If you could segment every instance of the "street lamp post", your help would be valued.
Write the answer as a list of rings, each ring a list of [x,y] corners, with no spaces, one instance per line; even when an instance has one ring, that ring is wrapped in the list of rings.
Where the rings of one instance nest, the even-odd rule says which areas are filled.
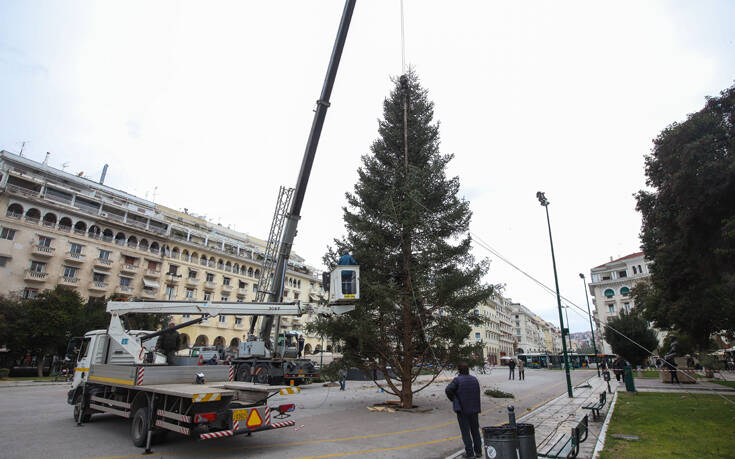
[[[561,329],[563,353],[568,394],[569,398],[573,398],[573,393],[570,374],[569,360],[565,335],[568,336],[569,330],[564,325],[564,318],[562,312],[562,308],[558,280],[553,244],[548,207],[549,203],[543,192],[537,192],[536,196],[540,203],[546,209],[547,222],[549,233],[552,261],[555,279],[556,292]]]
[[[175,278],[180,278],[183,276],[172,272],[169,272],[165,275],[171,276],[169,289],[168,300],[170,301],[172,296],[173,290],[173,282]]]
[[[583,285],[584,287],[586,300],[587,304],[588,314],[592,336],[592,341],[595,354],[598,377],[600,377],[600,371],[599,358],[596,346],[596,341],[594,333],[594,329],[592,321],[592,317],[590,309],[589,300],[588,298],[587,287],[584,274],[580,272],[579,276],[583,281]]]

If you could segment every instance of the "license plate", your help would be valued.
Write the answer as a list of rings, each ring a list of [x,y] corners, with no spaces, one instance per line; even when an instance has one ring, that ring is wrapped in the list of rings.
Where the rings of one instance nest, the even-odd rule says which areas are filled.
[[[345,299],[353,299],[355,298],[355,294],[344,294],[343,297]]]
[[[248,409],[239,409],[237,410],[233,410],[233,420],[236,421],[243,421],[247,420],[248,415],[249,411]]]

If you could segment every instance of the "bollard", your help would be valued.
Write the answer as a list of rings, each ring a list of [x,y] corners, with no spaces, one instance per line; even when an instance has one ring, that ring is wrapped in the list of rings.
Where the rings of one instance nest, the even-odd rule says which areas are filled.
[[[611,394],[612,394],[610,383],[611,378],[610,373],[608,370],[604,370],[603,373],[603,378],[604,380],[607,384],[608,393]]]

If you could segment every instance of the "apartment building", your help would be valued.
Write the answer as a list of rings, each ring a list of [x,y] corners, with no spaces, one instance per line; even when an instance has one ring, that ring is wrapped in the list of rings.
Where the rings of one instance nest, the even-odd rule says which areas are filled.
[[[114,297],[154,300],[230,301],[254,301],[264,253],[265,241],[212,223],[187,211],[181,212],[104,185],[103,180],[96,182],[5,151],[0,152],[0,293],[19,292],[23,297],[32,298],[41,291],[61,285],[76,289],[83,297]],[[181,330],[183,339],[190,345],[237,346],[249,329],[249,316],[223,316]],[[285,301],[315,302],[324,295],[318,273],[306,264],[304,259],[292,253],[288,268],[284,292]],[[282,329],[303,329],[309,315],[299,317],[283,317],[281,323]],[[306,351],[322,346],[317,337],[307,336]],[[174,322],[185,322],[189,317],[175,317]]]
[[[473,327],[469,339],[470,341],[483,343],[483,359],[490,364],[495,365],[500,364],[500,357],[505,356],[514,355],[514,349],[515,341],[512,335],[512,325],[510,317],[510,305],[509,300],[499,295],[494,295],[485,303],[478,305],[473,312],[476,315],[481,315],[485,318],[486,322],[481,325]]]
[[[619,315],[621,311],[629,311],[634,308],[634,301],[630,294],[632,288],[641,281],[646,281],[650,276],[649,266],[650,262],[645,259],[643,252],[636,252],[600,265],[591,269],[588,286],[590,294],[593,298],[594,308],[593,314],[597,327],[596,337],[598,341],[598,351],[605,353],[612,353],[611,347],[605,339],[606,333],[605,325],[610,319]],[[657,331],[661,343],[665,334]]]

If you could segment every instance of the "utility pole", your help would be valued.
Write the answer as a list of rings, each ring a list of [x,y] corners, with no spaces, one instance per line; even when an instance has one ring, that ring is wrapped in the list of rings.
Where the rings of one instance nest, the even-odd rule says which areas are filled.
[[[563,353],[568,394],[569,398],[573,398],[573,393],[570,374],[569,360],[565,335],[569,335],[569,330],[564,325],[564,318],[562,310],[556,265],[553,244],[548,207],[549,203],[544,194],[545,193],[538,191],[536,196],[540,203],[546,210],[547,222],[549,234],[553,268],[554,272],[557,299],[559,315],[561,327]]]
[[[592,335],[592,339],[593,347],[595,355],[598,377],[600,377],[600,372],[599,357],[598,352],[596,346],[596,342],[592,320],[592,316],[591,314],[588,295],[587,291],[587,287],[584,274],[580,273],[579,275],[583,282],[584,287],[590,325]]]

